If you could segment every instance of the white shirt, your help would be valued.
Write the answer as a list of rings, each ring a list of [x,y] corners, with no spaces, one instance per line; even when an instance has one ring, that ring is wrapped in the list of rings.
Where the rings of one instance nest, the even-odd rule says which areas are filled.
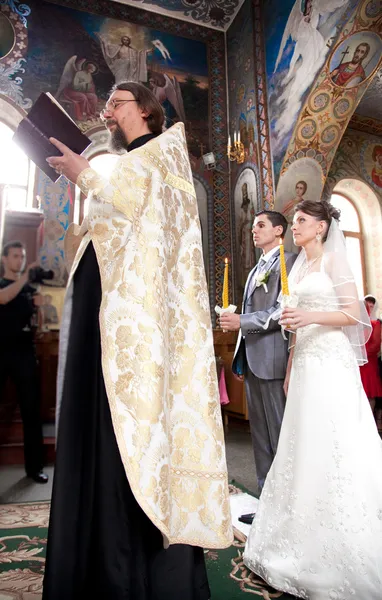
[[[276,246],[269,251],[261,256],[257,264],[257,268],[254,271],[248,286],[247,297],[248,297],[252,294],[254,289],[256,285],[257,278],[264,270],[265,266],[274,254],[279,250],[279,246]]]
[[[279,249],[279,245],[277,245],[265,254],[262,255],[259,260],[258,267],[258,271],[262,270],[261,269],[270,259]]]

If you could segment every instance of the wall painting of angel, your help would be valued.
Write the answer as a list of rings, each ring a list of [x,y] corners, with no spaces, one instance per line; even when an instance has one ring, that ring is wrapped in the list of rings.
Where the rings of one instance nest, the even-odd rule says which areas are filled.
[[[57,99],[68,111],[75,120],[80,121],[86,121],[89,119],[98,119],[98,99],[93,76],[98,70],[97,65],[93,62],[89,61],[85,58],[79,58],[75,55],[69,58],[65,65],[56,94]]]
[[[52,93],[85,132],[100,124],[99,114],[104,106],[112,85],[128,80],[141,82],[150,87],[164,108],[167,128],[179,120],[185,123],[191,153],[199,158],[201,145],[209,148],[209,82],[207,48],[205,43],[158,31],[128,22],[75,10],[66,7],[30,0],[31,12],[28,23],[28,41],[27,66],[23,82],[24,94],[34,101],[41,91]]]

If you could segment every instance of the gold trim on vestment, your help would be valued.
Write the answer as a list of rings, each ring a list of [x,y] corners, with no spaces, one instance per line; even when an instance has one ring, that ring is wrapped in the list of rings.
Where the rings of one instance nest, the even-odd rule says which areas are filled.
[[[151,151],[144,149],[142,153],[159,169],[161,173],[165,183],[171,186],[187,193],[191,195],[196,199],[196,195],[194,185],[184,179],[169,172],[167,168],[157,155]]]

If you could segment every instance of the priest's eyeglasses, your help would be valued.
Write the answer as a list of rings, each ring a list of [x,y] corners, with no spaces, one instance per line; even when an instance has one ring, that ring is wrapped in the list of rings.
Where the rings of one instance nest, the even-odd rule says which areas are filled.
[[[120,106],[125,103],[130,102],[136,102],[136,99],[112,99],[114,100],[109,100],[106,104],[104,109],[100,112],[100,117],[104,119],[104,114],[107,112],[113,112]]]

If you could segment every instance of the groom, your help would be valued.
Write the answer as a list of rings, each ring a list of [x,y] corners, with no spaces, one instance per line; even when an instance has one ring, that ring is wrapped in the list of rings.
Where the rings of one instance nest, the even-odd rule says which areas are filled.
[[[285,397],[283,386],[288,358],[288,343],[283,338],[278,320],[270,318],[279,306],[277,299],[281,289],[279,240],[284,237],[288,226],[286,218],[279,212],[264,210],[256,215],[252,229],[254,245],[263,250],[263,254],[255,268],[249,273],[244,292],[242,314],[221,314],[220,324],[223,329],[231,331],[240,330],[232,367],[234,374],[245,381],[245,387],[258,482],[258,492],[260,493],[276,452],[285,405]],[[285,257],[288,274],[297,255],[286,252]]]

